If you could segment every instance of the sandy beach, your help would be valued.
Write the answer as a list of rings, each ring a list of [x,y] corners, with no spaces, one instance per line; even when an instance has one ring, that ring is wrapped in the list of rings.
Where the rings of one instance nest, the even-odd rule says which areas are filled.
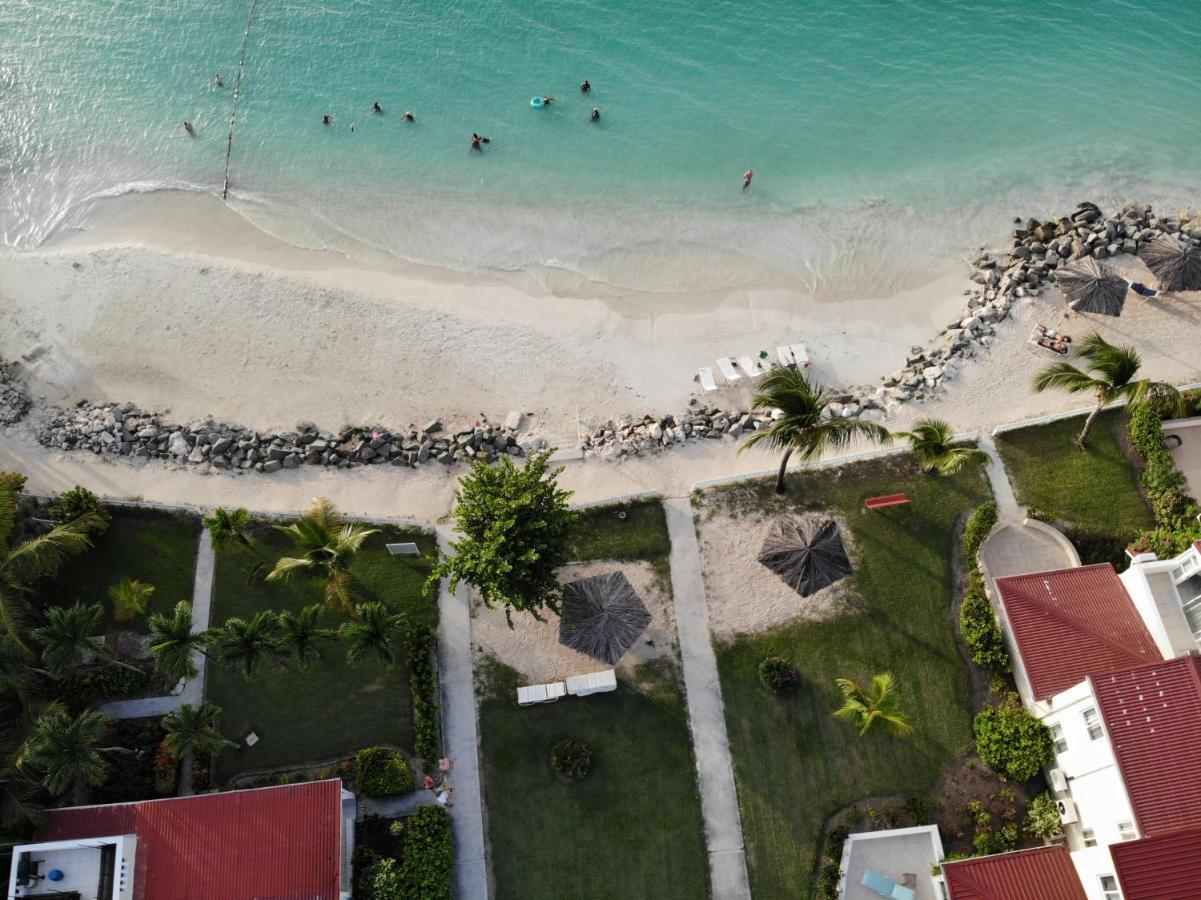
[[[578,428],[627,414],[680,412],[699,391],[694,372],[720,355],[751,353],[787,342],[806,341],[817,380],[830,385],[871,384],[903,363],[910,346],[926,343],[960,311],[969,285],[966,263],[930,273],[928,284],[887,297],[825,302],[791,291],[746,291],[709,295],[558,296],[516,279],[482,278],[408,266],[372,270],[352,265],[342,256],[283,245],[210,198],[159,193],[122,198],[107,205],[95,229],[0,261],[0,358],[17,359],[35,347],[41,355],[27,367],[32,395],[65,406],[83,399],[129,401],[185,421],[207,415],[261,429],[287,428],[300,418],[334,429],[348,423],[417,424],[439,416],[451,427],[519,409],[530,415],[526,430],[567,448],[575,445]],[[1146,375],[1182,383],[1201,375],[1201,297],[1174,294],[1149,302],[1131,295],[1121,319],[1067,314],[1057,289],[1048,286],[1040,296],[1018,302],[988,350],[959,364],[937,399],[904,405],[886,424],[899,429],[918,416],[939,416],[964,432],[1082,405],[1077,397],[1030,392],[1029,377],[1051,356],[1025,343],[1035,321],[1078,335],[1092,330],[1142,351]],[[84,455],[47,452],[19,428],[0,437],[0,466],[28,471],[33,490],[54,490],[80,481],[108,495],[210,505],[228,501],[265,509],[292,509],[320,492],[353,513],[436,518],[450,508],[456,469],[308,471],[209,477],[159,464],[100,463]],[[681,496],[698,480],[766,469],[774,460],[766,451],[737,454],[725,439],[615,463],[571,463],[563,479],[582,501],[651,489]],[[704,398],[730,408],[746,404],[750,388],[725,388]],[[1149,280],[1139,259],[1123,255],[1110,262],[1122,274]]]

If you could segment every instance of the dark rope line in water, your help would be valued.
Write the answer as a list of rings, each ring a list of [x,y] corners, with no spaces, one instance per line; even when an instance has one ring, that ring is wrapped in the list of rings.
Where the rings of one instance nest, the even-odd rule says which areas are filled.
[[[246,27],[242,43],[232,105],[231,117],[229,126],[223,185],[222,199],[227,200],[229,189],[229,175],[232,152],[236,115],[242,80],[244,72],[246,52],[254,15],[259,0],[251,0]]]

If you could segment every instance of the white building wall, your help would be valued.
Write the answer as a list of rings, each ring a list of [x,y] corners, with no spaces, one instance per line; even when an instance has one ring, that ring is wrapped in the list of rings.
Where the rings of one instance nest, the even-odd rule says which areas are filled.
[[[1088,900],[1107,900],[1101,888],[1101,875],[1115,875],[1115,868],[1107,847],[1096,847],[1072,852],[1071,856]],[[1137,898],[1126,898],[1126,900],[1137,900]]]
[[[1201,565],[1201,559],[1196,548],[1192,547],[1175,559],[1134,562],[1119,577],[1164,658],[1170,659],[1196,651],[1201,647],[1194,637],[1183,612],[1180,596],[1172,581],[1172,574],[1188,562],[1194,569]]]

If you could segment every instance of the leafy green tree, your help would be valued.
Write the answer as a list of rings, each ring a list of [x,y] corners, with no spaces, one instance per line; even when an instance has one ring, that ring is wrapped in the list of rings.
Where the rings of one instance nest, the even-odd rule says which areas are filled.
[[[309,511],[287,526],[275,526],[291,538],[297,556],[280,558],[266,578],[269,582],[283,580],[298,574],[325,580],[325,602],[330,608],[339,609],[353,617],[355,610],[355,600],[349,567],[352,559],[367,538],[377,533],[378,529],[343,522],[335,506],[324,498],[316,498]]]
[[[212,630],[212,643],[221,661],[238,667],[249,681],[263,664],[272,664],[279,667],[285,664],[287,655],[280,632],[277,613],[270,610],[261,610],[248,620],[238,617],[230,618],[222,625]]]
[[[28,597],[32,592],[31,585],[39,579],[52,577],[66,560],[92,547],[91,535],[102,529],[106,523],[95,513],[85,513],[67,523],[56,525],[45,533],[15,544],[17,520],[17,496],[24,484],[24,476],[0,472],[0,626],[29,650],[33,647],[28,635],[31,619]]]
[[[1027,809],[1024,827],[1030,833],[1048,840],[1057,837],[1063,833],[1061,818],[1056,802],[1050,793],[1045,792],[1033,798]]]
[[[202,753],[215,754],[226,747],[238,748],[238,744],[223,737],[215,725],[221,712],[220,708],[211,703],[205,702],[198,707],[185,703],[177,711],[167,714],[162,721],[168,746],[177,759],[182,758],[187,749]]]
[[[33,635],[42,648],[42,660],[52,673],[59,674],[74,666],[97,661],[111,662],[130,670],[141,672],[136,667],[120,660],[94,635],[104,629],[104,609],[99,603],[88,604],[78,601],[70,607],[52,607],[46,610],[46,624],[34,630]]]
[[[404,630],[404,615],[397,613],[393,614],[385,604],[378,602],[371,602],[358,605],[356,617],[345,622],[339,627],[339,635],[347,644],[347,659],[353,666],[372,658],[387,667],[394,666],[398,659],[398,645]]]
[[[988,454],[981,449],[953,443],[954,433],[950,425],[942,420],[927,418],[916,421],[912,432],[895,432],[894,436],[908,439],[913,456],[928,474],[954,475],[968,466],[988,464]]]
[[[783,366],[773,366],[761,379],[751,404],[755,411],[774,415],[771,425],[752,434],[740,447],[741,452],[761,444],[782,453],[776,484],[776,494],[786,494],[785,476],[788,463],[794,452],[803,460],[817,459],[829,450],[844,447],[857,437],[887,444],[891,439],[889,432],[880,425],[854,418],[828,417],[823,415],[831,403],[829,392],[811,382],[802,370]]]
[[[85,711],[74,718],[62,707],[53,707],[39,718],[18,762],[40,773],[45,787],[53,795],[60,796],[73,789],[76,801],[82,802],[87,785],[95,786],[105,782],[110,768],[103,754],[115,752],[130,753],[129,749],[117,746],[103,747],[98,746],[106,727],[104,715],[97,711]]]
[[[98,537],[106,531],[111,523],[111,514],[95,494],[79,485],[61,494],[52,501],[49,508],[51,519],[56,525],[68,524],[85,515],[89,515],[96,521],[91,533]]]
[[[914,730],[907,716],[901,711],[900,698],[894,678],[889,672],[874,675],[866,691],[853,681],[841,678],[834,680],[843,698],[843,704],[834,714],[835,718],[851,723],[859,729],[861,736],[877,725],[886,731],[899,736],[907,736]]]
[[[1087,417],[1075,443],[1085,446],[1096,418],[1107,405],[1124,399],[1133,407],[1153,399],[1170,412],[1183,410],[1184,404],[1177,389],[1166,383],[1136,378],[1142,363],[1141,355],[1132,347],[1112,345],[1098,334],[1093,332],[1077,346],[1076,355],[1087,364],[1087,371],[1065,361],[1054,363],[1037,373],[1033,381],[1034,391],[1039,392],[1054,388],[1073,393],[1093,393],[1097,403]]]
[[[199,652],[208,656],[207,648],[213,636],[207,632],[194,632],[194,621],[191,606],[180,600],[169,615],[158,613],[151,615],[149,619],[150,642],[147,647],[153,655],[156,669],[171,684],[181,679],[194,677],[198,671],[192,660],[192,652]]]
[[[127,577],[117,584],[109,587],[107,593],[113,609],[113,618],[118,621],[127,621],[139,615],[144,615],[155,590],[155,586]]]
[[[556,571],[569,561],[569,534],[577,516],[567,505],[572,492],[559,488],[557,481],[561,469],[548,472],[549,451],[532,453],[519,469],[507,455],[495,467],[477,459],[460,482],[453,513],[460,539],[451,543],[454,555],[440,554],[427,583],[427,589],[447,577],[452,591],[463,581],[476,587],[488,608],[502,604],[511,628],[513,610],[528,612],[541,622],[541,610],[548,608],[557,613],[562,594]]]
[[[978,753],[984,763],[994,770],[1019,782],[1025,782],[1037,775],[1040,769],[1054,759],[1053,743],[1049,729],[1025,710],[1016,696],[1011,694],[996,705],[985,707],[976,715],[973,726]]]
[[[320,643],[337,638],[337,634],[335,630],[320,626],[320,620],[323,610],[320,604],[311,604],[295,612],[287,610],[280,613],[279,622],[282,644],[296,659],[301,668],[306,668],[314,661],[320,658]]]

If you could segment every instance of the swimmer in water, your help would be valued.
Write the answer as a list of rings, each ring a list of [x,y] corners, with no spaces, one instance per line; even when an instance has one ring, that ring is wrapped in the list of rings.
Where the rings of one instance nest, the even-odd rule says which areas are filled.
[[[328,126],[328,125],[332,124],[332,117],[328,114],[322,116],[322,125]]]
[[[591,112],[590,117],[591,121],[596,122],[601,118],[601,114],[599,108],[594,107]]]
[[[222,76],[219,72],[215,74],[214,81],[215,86],[219,87],[223,87],[225,83]]]
[[[481,143],[482,139],[480,135],[473,133],[471,141],[471,149],[475,151],[482,151]]]
[[[748,169],[743,178],[742,190],[745,191],[750,187],[753,177],[753,170]]]
[[[372,105],[372,111],[375,113],[380,114],[384,113],[382,107],[378,101],[374,101]]]
[[[543,102],[544,106],[549,106],[554,102],[554,98],[549,96],[543,96]]]
[[[580,85],[580,91],[586,94],[590,92],[591,88],[590,82],[586,78]]]
[[[413,113],[407,110],[403,115],[403,119],[408,122],[415,122],[415,117]]]
[[[193,124],[188,121],[184,121],[183,126],[186,132],[190,135],[195,136],[196,134],[195,128]]]

